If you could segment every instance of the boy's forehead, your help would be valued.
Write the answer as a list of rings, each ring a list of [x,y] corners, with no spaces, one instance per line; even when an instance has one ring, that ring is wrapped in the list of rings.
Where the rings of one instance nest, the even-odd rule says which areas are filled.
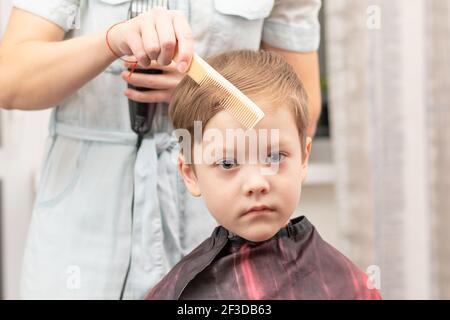
[[[237,129],[242,128],[242,126],[229,112],[225,111],[220,111],[212,117],[207,123],[204,130],[213,129],[225,130],[228,129]]]
[[[269,106],[262,104],[258,104],[262,109],[264,111],[265,115],[261,121],[255,126],[255,129],[260,129],[281,128],[290,124],[296,126],[296,122],[293,113],[288,106]],[[211,128],[215,128],[220,130],[233,129],[238,129],[244,127],[228,112],[224,110],[214,115],[206,124],[205,129]]]
[[[299,139],[298,134],[297,126],[292,112],[287,108],[276,108],[277,110],[271,110],[267,113],[264,109],[265,115],[264,117],[252,130],[258,140],[262,137],[266,137],[271,143],[276,142],[283,144],[288,143],[294,139]],[[240,137],[246,130],[230,113],[224,110],[219,112],[209,120],[204,129],[203,135],[205,138],[205,133],[211,133],[211,131],[220,131],[225,141],[227,134],[231,134],[231,137]],[[272,141],[275,137],[278,141]],[[273,132],[277,130],[277,134]],[[248,131],[247,134],[251,134]]]

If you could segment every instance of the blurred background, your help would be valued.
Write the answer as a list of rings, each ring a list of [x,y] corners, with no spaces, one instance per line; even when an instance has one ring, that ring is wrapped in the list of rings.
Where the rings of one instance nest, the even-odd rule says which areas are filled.
[[[302,201],[296,214],[305,214],[317,227],[323,237],[357,263],[379,287],[385,299],[450,299],[450,289],[450,188],[450,2],[446,0],[324,0],[321,14],[322,36],[320,52],[323,102],[323,111],[314,143],[308,180],[303,189]],[[19,297],[19,281],[23,251],[42,159],[44,141],[47,134],[49,111],[20,112],[0,110],[0,299],[14,299]],[[11,7],[11,0],[0,0],[0,35],[4,32]]]

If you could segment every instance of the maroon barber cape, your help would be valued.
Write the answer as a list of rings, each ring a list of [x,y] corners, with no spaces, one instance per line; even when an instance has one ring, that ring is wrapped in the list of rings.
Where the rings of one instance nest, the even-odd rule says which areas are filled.
[[[255,243],[232,234],[220,226],[216,227],[212,235],[185,257],[147,294],[146,299],[381,299],[379,292],[370,285],[367,275],[336,249],[323,240],[312,224],[303,216],[291,220],[287,226],[283,228],[272,238],[263,242]]]

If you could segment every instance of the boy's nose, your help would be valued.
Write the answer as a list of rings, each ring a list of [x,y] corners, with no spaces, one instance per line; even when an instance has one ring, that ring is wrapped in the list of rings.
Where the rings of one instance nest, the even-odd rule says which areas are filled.
[[[250,196],[256,194],[264,194],[268,193],[270,189],[270,185],[269,182],[265,176],[260,173],[258,169],[256,170],[252,170],[251,174],[247,175],[244,179],[245,179],[243,186],[243,190],[245,194],[245,195]]]

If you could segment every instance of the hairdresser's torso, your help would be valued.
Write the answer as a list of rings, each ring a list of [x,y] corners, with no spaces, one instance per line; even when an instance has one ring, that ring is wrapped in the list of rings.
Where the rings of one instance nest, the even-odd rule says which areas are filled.
[[[264,19],[270,14],[274,4],[274,0],[243,1],[223,0],[173,0],[169,2],[170,8],[183,11],[191,25],[195,40],[195,51],[200,55],[205,57],[228,50],[239,49],[259,49]],[[119,131],[131,133],[129,122],[128,107],[127,99],[123,94],[127,84],[118,76],[124,70],[123,63],[117,60],[102,73],[61,104],[56,117],[58,121],[65,123],[94,129]],[[126,20],[130,0],[91,0],[81,2],[79,18],[76,22],[79,27],[68,33],[66,37],[74,37],[100,31],[117,22]],[[168,123],[160,113],[166,114],[167,108],[159,108],[154,125],[156,131],[166,131]],[[96,53],[86,51],[87,55]]]

